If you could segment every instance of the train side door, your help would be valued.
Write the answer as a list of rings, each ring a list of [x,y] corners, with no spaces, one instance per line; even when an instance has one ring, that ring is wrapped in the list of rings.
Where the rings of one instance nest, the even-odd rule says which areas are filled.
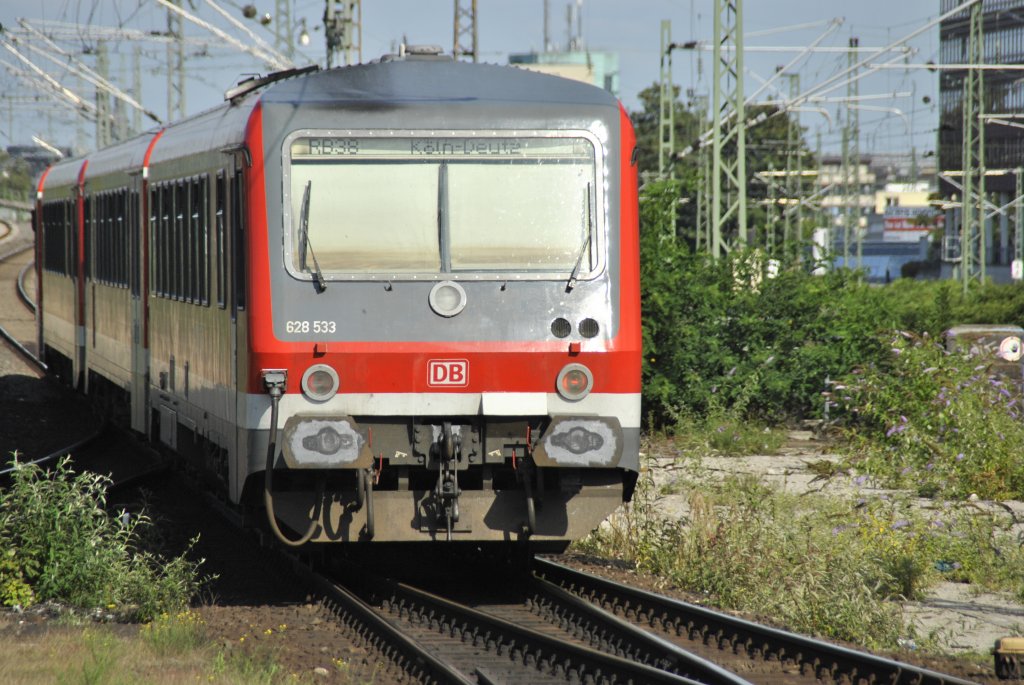
[[[232,500],[237,501],[240,496],[244,475],[239,472],[245,470],[239,466],[245,464],[248,445],[248,431],[240,428],[246,410],[248,355],[248,320],[246,308],[247,290],[247,251],[245,211],[245,156],[242,151],[235,151],[229,169],[227,194],[228,206],[228,228],[230,251],[230,292],[231,326],[230,343],[233,356],[232,386],[235,392],[232,402],[234,410],[232,418],[236,429],[232,447],[229,451],[229,491]]]
[[[148,228],[148,200],[145,196],[145,183],[141,172],[132,175],[129,187],[128,204],[128,224],[130,261],[129,265],[131,332],[131,403],[130,414],[131,428],[139,433],[148,434],[148,395],[149,351],[147,342],[148,332],[147,282]]]

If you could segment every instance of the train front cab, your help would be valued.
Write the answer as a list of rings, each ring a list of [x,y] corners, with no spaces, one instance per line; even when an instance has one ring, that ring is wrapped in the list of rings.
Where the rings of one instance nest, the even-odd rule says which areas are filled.
[[[338,115],[352,131],[322,115],[307,120],[292,101],[278,111],[268,96],[251,118],[247,140],[255,171],[249,183],[250,273],[269,276],[251,279],[250,342],[245,447],[248,463],[237,468],[243,498],[269,491],[273,516],[294,540],[304,532],[315,542],[463,540],[476,543],[524,540],[557,548],[586,535],[630,495],[638,471],[640,363],[638,238],[633,129],[620,105],[601,100],[555,130],[525,102],[517,131],[482,128],[479,110],[426,108],[418,117],[401,107]],[[457,219],[455,207],[476,221],[505,201],[526,213],[552,182],[569,183],[572,200],[543,209],[570,227],[565,235],[545,235],[539,225],[519,228],[508,222],[490,234],[516,237],[536,248],[512,269],[486,260],[508,258],[508,251],[461,252],[449,237],[471,228]],[[492,159],[510,163],[472,168],[450,153],[467,151],[482,138]],[[399,226],[441,246],[415,252],[386,226]],[[349,227],[370,225],[375,215],[387,216],[376,236],[354,236]],[[586,398],[568,400],[557,386],[591,382]],[[502,179],[501,169],[539,170],[535,178]],[[389,252],[404,251],[385,265],[360,261]],[[426,170],[417,154],[439,151]],[[487,181],[473,185],[466,169]],[[459,273],[460,258],[476,264]],[[264,479],[269,456],[273,483]],[[526,189],[510,201],[517,185]]]

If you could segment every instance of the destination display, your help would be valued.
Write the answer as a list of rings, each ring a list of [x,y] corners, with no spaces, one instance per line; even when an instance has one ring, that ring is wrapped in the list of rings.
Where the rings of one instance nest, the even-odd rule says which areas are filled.
[[[593,148],[590,142],[583,138],[505,137],[455,137],[441,136],[388,138],[358,137],[309,136],[295,139],[291,145],[292,160],[334,159],[352,157],[386,158],[391,157],[411,158],[422,157],[466,158],[593,158]]]

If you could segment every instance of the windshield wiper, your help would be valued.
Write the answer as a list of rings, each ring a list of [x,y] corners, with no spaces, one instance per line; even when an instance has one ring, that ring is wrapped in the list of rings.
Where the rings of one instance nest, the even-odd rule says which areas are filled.
[[[577,282],[577,277],[581,268],[582,262],[585,255],[591,242],[592,228],[591,203],[591,198],[592,192],[590,183],[587,183],[587,189],[585,215],[586,219],[586,234],[579,249],[575,264],[570,274],[566,287],[566,292],[571,292]]]
[[[308,225],[311,190],[311,181],[307,181],[304,191],[300,214],[299,238],[300,271],[308,271],[306,256],[307,250],[312,257],[315,270],[316,289],[318,293],[325,291],[326,283],[318,263],[312,246],[309,240]]]

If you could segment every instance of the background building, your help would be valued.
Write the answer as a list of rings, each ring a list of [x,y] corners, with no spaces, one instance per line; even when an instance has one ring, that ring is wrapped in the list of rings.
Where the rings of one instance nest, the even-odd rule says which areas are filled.
[[[1024,72],[1017,70],[985,69],[983,73],[983,96],[981,106],[984,134],[984,194],[992,206],[984,225],[984,241],[988,276],[998,281],[1008,280],[1010,262],[1020,251],[1012,224],[1017,211],[1014,201],[1019,196],[1021,168],[1024,163]],[[939,117],[938,150],[940,178],[939,191],[945,201],[946,248],[943,252],[945,271],[951,271],[959,256],[959,235],[962,225],[959,201],[963,197],[956,184],[962,177],[964,146],[964,85],[968,70],[955,68],[939,70]],[[986,65],[1024,65],[1024,0],[982,0],[982,62]],[[967,64],[970,60],[970,10],[963,10],[940,25],[940,63],[950,65]],[[940,0],[943,14],[962,4],[957,0]]]

